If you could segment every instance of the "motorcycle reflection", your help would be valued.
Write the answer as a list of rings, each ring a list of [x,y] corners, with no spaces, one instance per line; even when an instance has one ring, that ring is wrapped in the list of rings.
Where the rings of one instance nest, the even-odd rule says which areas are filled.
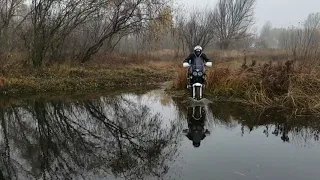
[[[184,135],[190,140],[193,142],[193,146],[196,148],[198,148],[200,146],[201,142],[205,137],[210,135],[210,131],[209,130],[204,128],[205,124],[206,116],[206,112],[204,107],[202,106],[195,106],[191,107],[188,107],[187,121],[188,123],[188,129],[183,130]]]

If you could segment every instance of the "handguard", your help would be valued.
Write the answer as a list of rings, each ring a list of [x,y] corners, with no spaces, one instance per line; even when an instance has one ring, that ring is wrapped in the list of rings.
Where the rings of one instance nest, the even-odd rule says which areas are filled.
[[[206,62],[205,66],[210,67],[212,67],[212,62]]]
[[[190,67],[190,64],[186,62],[184,62],[183,65],[183,67]]]

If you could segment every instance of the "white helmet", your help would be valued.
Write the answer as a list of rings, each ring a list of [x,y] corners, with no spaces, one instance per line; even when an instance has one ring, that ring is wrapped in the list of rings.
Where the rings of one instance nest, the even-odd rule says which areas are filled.
[[[202,47],[198,45],[194,47],[194,51],[202,51]]]
[[[202,47],[198,45],[194,47],[194,54],[199,57],[202,53]]]

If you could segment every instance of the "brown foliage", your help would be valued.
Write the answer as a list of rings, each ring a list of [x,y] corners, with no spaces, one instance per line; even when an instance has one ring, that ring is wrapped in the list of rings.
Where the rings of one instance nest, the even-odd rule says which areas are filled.
[[[250,104],[266,107],[272,107],[293,108],[301,111],[299,113],[308,113],[313,112],[320,113],[320,95],[319,91],[320,85],[320,71],[318,71],[319,67],[315,67],[311,70],[303,66],[305,65],[292,61],[280,62],[276,63],[271,61],[258,66],[254,62],[250,65],[244,64],[236,69],[231,69],[227,67],[215,67],[207,72],[207,88],[206,93],[211,95],[228,97],[239,98]],[[175,81],[174,86],[177,89],[184,89],[185,77],[182,70],[180,70],[178,77]]]
[[[185,68],[180,68],[178,69],[177,70],[176,77],[174,78],[173,87],[175,89],[182,89],[186,88],[187,84],[187,69]]]

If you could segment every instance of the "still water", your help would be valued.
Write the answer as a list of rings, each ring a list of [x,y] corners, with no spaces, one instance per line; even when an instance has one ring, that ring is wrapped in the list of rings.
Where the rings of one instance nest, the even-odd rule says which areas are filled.
[[[195,103],[185,98],[175,98],[171,97],[161,90],[154,90],[143,94],[127,93],[113,95],[95,96],[84,98],[64,98],[59,100],[37,99],[22,100],[0,106],[0,179],[106,179],[139,179],[228,180],[302,180],[320,180],[320,146],[319,142],[320,124],[320,119],[313,117],[297,117],[281,112],[264,111],[233,103],[221,103],[213,102]]]

